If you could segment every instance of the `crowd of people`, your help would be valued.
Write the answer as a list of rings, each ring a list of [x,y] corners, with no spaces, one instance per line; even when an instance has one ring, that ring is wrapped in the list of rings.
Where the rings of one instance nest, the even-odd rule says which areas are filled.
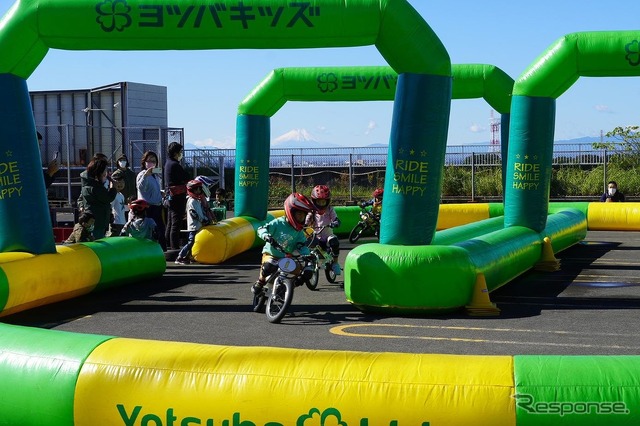
[[[137,174],[131,169],[128,157],[122,154],[117,158],[115,168],[111,173],[109,159],[105,154],[97,153],[91,158],[86,168],[80,175],[81,184],[80,195],[77,201],[78,217],[71,233],[63,244],[88,242],[107,237],[124,236],[152,240],[158,243],[165,252],[172,250],[181,250],[176,263],[188,264],[196,233],[204,226],[218,222],[226,217],[226,191],[219,187],[215,192],[215,199],[211,195],[212,180],[199,176],[192,180],[182,165],[183,146],[175,141],[168,145],[166,163],[160,168],[159,155],[153,151],[145,151],[141,157],[140,170]],[[43,172],[46,188],[51,185],[59,168],[58,161],[54,158]],[[216,217],[209,205],[215,206],[217,210],[223,209],[225,217]],[[39,143],[42,137],[38,134]]]

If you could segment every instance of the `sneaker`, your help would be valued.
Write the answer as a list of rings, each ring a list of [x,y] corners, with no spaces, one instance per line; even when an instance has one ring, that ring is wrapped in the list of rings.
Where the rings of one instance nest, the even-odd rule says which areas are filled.
[[[334,272],[336,276],[338,276],[342,274],[342,271],[340,265],[336,262],[337,263],[333,263],[332,267],[332,271]]]
[[[175,264],[187,265],[191,263],[190,262],[187,258],[182,258],[178,257],[177,259],[176,257]]]
[[[258,281],[256,283],[255,282],[251,288],[251,290],[252,294],[257,295],[261,294],[264,290],[264,284],[263,284]]]

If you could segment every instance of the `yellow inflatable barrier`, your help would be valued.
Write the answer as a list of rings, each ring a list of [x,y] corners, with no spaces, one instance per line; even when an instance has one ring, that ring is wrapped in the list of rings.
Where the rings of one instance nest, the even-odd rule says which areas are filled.
[[[589,204],[587,218],[589,230],[608,230],[631,231],[636,231],[640,230],[640,203],[612,203],[594,202]]]
[[[90,293],[100,281],[102,269],[99,258],[93,250],[81,244],[66,246],[56,246],[57,254],[30,255],[24,258],[1,264],[0,266],[6,275],[8,283],[8,299],[4,309],[0,314],[2,316]],[[64,267],[61,267],[62,254],[64,257]]]
[[[75,426],[150,425],[329,425],[403,425],[474,424],[480,419],[491,419],[491,426],[515,426],[513,356],[473,356],[381,353],[222,346],[116,338],[102,343],[90,354],[81,368],[76,387],[74,411]]]

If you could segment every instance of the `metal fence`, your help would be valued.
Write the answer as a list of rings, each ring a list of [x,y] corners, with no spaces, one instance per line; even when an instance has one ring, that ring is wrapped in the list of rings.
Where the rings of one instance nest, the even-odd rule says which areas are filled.
[[[37,130],[43,135],[42,161],[45,165],[58,151],[63,165],[56,181],[51,189],[50,198],[66,204],[77,198],[72,188],[79,185],[79,175],[92,155],[99,151],[106,154],[114,166],[119,155],[126,153],[133,170],[138,172],[141,155],[148,150],[156,151],[163,162],[168,144],[174,141],[184,144],[184,131],[179,128],[125,128],[59,125],[38,126]],[[349,186],[348,201],[353,199],[352,190],[366,180],[371,185],[377,184],[371,180],[384,179],[389,149],[385,146],[368,147],[271,149],[269,162],[270,174],[290,182],[292,191],[303,180],[316,177],[316,183],[337,178]],[[445,157],[445,166],[469,170],[471,174],[467,199],[475,200],[476,178],[488,169],[501,167],[502,156],[498,146],[488,144],[478,145],[457,145],[447,146]],[[185,149],[184,165],[194,176],[201,174],[213,177],[221,188],[233,189],[236,149]],[[593,149],[592,144],[559,144],[554,147],[553,165],[557,167],[569,166],[584,167],[604,166],[603,181],[607,179],[607,165],[613,156],[625,153],[624,144],[610,144],[609,149]]]
[[[270,175],[280,177],[291,182],[291,190],[296,190],[296,182],[311,176],[325,175],[320,180],[330,178],[330,174],[338,176],[344,181],[348,181],[350,192],[350,200],[353,187],[361,176],[369,176],[373,173],[385,173],[388,156],[388,148],[384,146],[375,147],[271,149],[269,163]],[[447,146],[445,157],[445,166],[465,168],[470,171],[470,198],[475,199],[475,182],[479,173],[485,173],[488,168],[501,168],[502,154],[496,145],[485,145],[467,145]],[[624,144],[610,144],[609,149],[594,149],[592,144],[582,143],[580,144],[559,144],[554,147],[553,160],[553,167],[593,167],[603,165],[603,183],[607,180],[607,165],[613,156],[626,153]],[[185,162],[196,174],[209,172],[219,178],[221,187],[233,187],[233,172],[235,165],[235,149],[200,149],[185,151]]]

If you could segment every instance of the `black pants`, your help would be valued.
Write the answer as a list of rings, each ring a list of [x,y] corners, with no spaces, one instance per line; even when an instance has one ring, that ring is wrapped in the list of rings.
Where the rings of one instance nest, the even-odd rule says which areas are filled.
[[[167,217],[167,225],[165,234],[168,249],[180,249],[182,246],[180,229],[186,229],[185,211],[186,213],[186,193],[184,194],[175,195],[170,199]]]
[[[156,223],[156,230],[158,238],[158,243],[162,246],[163,251],[167,251],[167,247],[165,237],[165,227],[164,220],[162,216],[163,208],[161,205],[150,205],[147,211],[147,216],[153,219]]]

